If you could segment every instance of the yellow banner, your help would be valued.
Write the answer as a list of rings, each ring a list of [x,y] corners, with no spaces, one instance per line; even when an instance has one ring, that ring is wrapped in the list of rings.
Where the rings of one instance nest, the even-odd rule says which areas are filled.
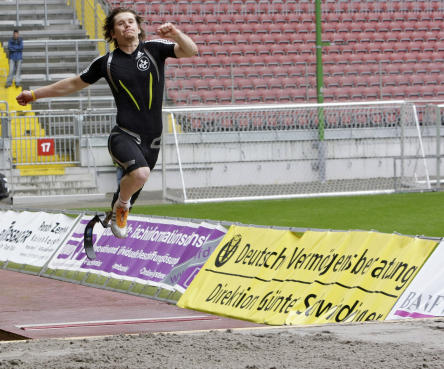
[[[231,226],[224,238],[178,302],[178,306],[225,316],[273,325],[294,324],[310,324],[383,320],[435,247],[438,242],[400,235],[358,231],[342,232],[320,232],[306,231],[301,238],[289,231],[249,227]]]

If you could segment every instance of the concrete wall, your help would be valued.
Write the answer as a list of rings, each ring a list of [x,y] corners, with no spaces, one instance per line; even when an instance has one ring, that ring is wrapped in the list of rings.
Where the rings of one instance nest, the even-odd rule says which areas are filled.
[[[322,172],[322,165],[319,161],[319,144],[316,131],[267,131],[261,132],[194,133],[178,136],[186,187],[201,187],[270,184],[282,184],[318,181]],[[405,130],[404,151],[401,147],[401,131],[397,128],[376,129],[372,128],[365,129],[329,130],[325,132],[325,180],[339,180],[381,178],[392,178],[401,174],[401,160],[397,159],[403,154],[407,156],[416,156],[421,154],[416,129]],[[90,140],[92,150],[88,150],[86,142],[82,141],[81,160],[82,166],[95,165],[98,171],[99,192],[113,192],[115,187],[115,171],[107,150],[107,138],[103,137]],[[181,183],[178,167],[177,154],[173,135],[167,135],[165,139],[166,172],[167,186],[180,189]],[[160,155],[158,163],[144,191],[162,191],[162,155]],[[435,155],[436,149],[435,132],[432,128],[423,132],[423,142],[426,155]],[[409,176],[415,172],[422,176],[424,172],[422,160],[406,159],[404,163],[405,174]],[[430,176],[436,175],[436,160],[431,158],[427,160]],[[441,163],[440,173],[444,173],[444,168]]]

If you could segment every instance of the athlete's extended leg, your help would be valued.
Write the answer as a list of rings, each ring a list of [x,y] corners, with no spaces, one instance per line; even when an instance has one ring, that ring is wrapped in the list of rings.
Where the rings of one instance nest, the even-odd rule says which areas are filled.
[[[129,202],[132,196],[142,188],[148,179],[149,175],[150,175],[150,171],[149,167],[140,167],[124,175],[121,180],[120,185],[120,196],[119,194],[120,199],[126,202]]]
[[[125,175],[121,178],[119,188],[113,199],[112,210],[111,228],[114,235],[119,238],[125,238],[127,235],[127,218],[130,207],[137,198],[142,188],[148,179],[151,170],[154,166],[157,159],[159,150],[156,148],[151,148],[152,139],[128,133],[128,131],[115,126],[112,131],[108,143],[108,148],[114,162],[124,169]]]
[[[131,196],[130,203],[130,212],[131,210],[142,190],[142,188],[135,193]],[[113,197],[111,205],[111,209],[113,209],[115,203],[118,199],[119,198],[120,186],[119,186],[117,190],[113,195]]]
[[[114,235],[119,238],[127,238],[127,219],[131,203],[131,197],[140,190],[148,179],[151,170],[147,167],[142,167],[134,170],[124,176],[120,183],[120,192],[116,201],[113,206],[113,212],[111,220],[111,229]]]

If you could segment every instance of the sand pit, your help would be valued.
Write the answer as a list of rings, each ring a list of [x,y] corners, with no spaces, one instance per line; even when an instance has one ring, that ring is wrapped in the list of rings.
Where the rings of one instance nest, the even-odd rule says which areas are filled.
[[[432,319],[354,324],[295,327],[270,327],[251,329],[232,329],[218,331],[171,333],[157,333],[72,339],[56,339],[8,342],[0,343],[0,368],[29,369],[101,369],[174,369],[279,369],[283,368],[302,369],[312,368],[395,369],[444,368],[444,318]]]

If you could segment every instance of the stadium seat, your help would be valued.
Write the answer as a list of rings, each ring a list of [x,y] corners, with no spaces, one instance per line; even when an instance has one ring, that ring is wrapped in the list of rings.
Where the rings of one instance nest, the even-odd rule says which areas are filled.
[[[399,75],[400,73],[400,68],[402,67],[395,64],[388,64],[384,67],[384,71],[386,74],[393,75]]]
[[[358,76],[352,76],[347,78],[352,78],[353,82],[353,86],[349,86],[352,87],[357,87],[361,88],[362,87],[375,86],[375,85],[379,86],[379,84],[375,84],[374,78],[377,78],[379,82],[379,77],[377,76],[371,75],[369,76],[365,75],[362,75]]]
[[[418,91],[420,95],[421,98],[425,98],[425,99],[429,98],[433,98],[436,97],[436,87],[434,86],[426,86],[428,85],[422,87],[418,87]]]
[[[281,93],[280,90],[269,90],[265,92],[264,92],[262,97],[264,101],[264,103],[276,103],[279,101],[279,97]],[[267,121],[268,123],[268,120]]]
[[[240,33],[238,34],[234,34],[233,37],[234,41],[236,45],[249,45],[249,38],[246,34]]]
[[[175,104],[179,105],[186,104],[187,102],[187,98],[188,94],[186,92],[182,91],[172,91],[170,92],[169,93],[169,97]]]
[[[203,72],[201,68],[188,68],[185,70],[185,74],[186,78],[191,79],[189,80],[197,79],[201,80],[203,76]]]
[[[263,79],[265,78],[254,78],[252,81],[254,88],[254,90],[268,89],[268,87],[267,82]]]
[[[181,91],[194,91],[194,82],[190,80],[186,79],[184,80],[182,80],[178,81],[178,84]]]
[[[283,83],[282,79],[273,77],[271,77],[266,81],[269,89],[271,90],[276,89],[277,89],[281,90],[283,87]]]
[[[345,87],[356,87],[360,79],[355,76],[344,76],[344,77],[339,79],[339,85]],[[364,85],[366,85],[365,83]]]
[[[378,87],[369,87],[365,88],[361,88],[363,99],[368,100],[375,100],[380,98],[380,88]]]
[[[407,97],[406,90],[404,87],[400,87],[396,86],[397,87],[392,87],[392,98],[397,99],[402,99]]]
[[[430,75],[425,75],[421,78],[423,78],[425,86],[436,86],[440,84],[440,80],[437,80],[436,76]],[[441,80],[442,82],[442,79]]]
[[[285,78],[289,77],[288,69],[284,68],[281,67],[283,66],[277,65],[279,66],[274,66],[269,68],[274,77],[279,78]]]
[[[403,64],[398,67],[397,68],[401,75],[406,76],[414,74],[414,68],[409,64]],[[408,80],[408,77],[404,77],[407,78]]]
[[[414,74],[410,76],[409,77],[408,79],[411,86],[424,86],[424,80],[423,76]]]
[[[253,55],[254,57],[257,53],[257,49],[255,45],[247,44],[243,45],[241,45],[240,48],[241,49],[244,56]]]
[[[395,81],[395,85],[398,86],[409,86],[409,78],[405,78],[407,77],[403,75],[399,75],[397,76],[391,76],[391,78]]]
[[[259,103],[263,102],[262,97],[262,96],[255,91],[253,90],[249,90],[245,91],[246,96],[249,103]]]
[[[232,94],[231,90],[223,90],[219,91],[216,91],[216,97],[219,104],[227,104],[232,102]]]
[[[379,83],[381,83],[383,87],[390,86],[396,86],[396,83],[394,77],[403,77],[398,75],[396,76],[388,75],[385,75],[381,76],[381,82],[379,82],[379,76],[373,77],[370,78],[375,78],[376,82],[375,86],[379,86]]]
[[[247,102],[247,98],[245,92],[245,91],[238,90],[234,90],[233,93],[233,102],[236,104],[246,103]]]
[[[216,51],[217,50],[222,53],[222,52],[226,55],[228,55],[227,51],[220,45],[201,45],[199,48],[199,55],[204,57],[209,56],[216,56],[215,50]]]
[[[209,87],[216,89],[232,89],[228,81],[238,80],[240,90],[248,93],[247,102],[264,101],[251,92],[251,88],[280,92],[279,96],[268,94],[268,101],[304,101],[316,99],[315,90],[315,48],[314,5],[308,1],[282,0],[249,0],[217,1],[181,0],[138,4],[144,12],[157,11],[153,16],[154,23],[172,19],[194,38],[199,47],[200,57],[184,61],[168,61],[167,75],[177,81],[185,79],[198,80],[199,74],[206,84],[198,83],[193,86],[205,104],[207,97],[201,94]],[[383,73],[382,85],[385,97],[400,96],[395,87],[407,88],[407,84],[414,81],[416,88],[428,86],[427,90],[420,88],[419,96],[430,95],[441,80],[444,62],[444,32],[441,25],[442,11],[425,9],[424,2],[400,1],[396,3],[377,1],[326,1],[323,5],[323,30],[325,39],[336,44],[323,48],[323,55],[326,90],[330,87],[342,88],[344,92],[334,91],[333,99],[379,98],[370,87],[378,87],[379,73]],[[276,83],[273,88],[258,82],[259,76],[276,78]],[[167,86],[168,93],[177,91],[179,84]],[[302,89],[303,93],[294,94],[288,92]],[[213,101],[219,97],[214,95],[208,98]]]
[[[429,72],[427,68],[425,63],[414,63],[416,64],[412,64],[411,68],[412,68],[414,74],[418,74],[416,75],[423,74],[428,74]]]
[[[225,90],[225,88],[224,79],[211,79],[207,81],[212,91],[221,90]]]
[[[339,78],[335,76],[328,76],[324,77],[324,86],[327,88],[331,88],[340,87]]]
[[[437,52],[430,54],[427,55],[427,56],[431,63],[443,63],[444,61],[444,52],[440,51],[441,52]]]
[[[249,66],[245,66],[245,74],[246,78],[254,79],[257,78],[261,78],[262,76],[263,69],[268,70],[268,68],[262,68]]]
[[[252,79],[248,78],[239,78],[237,82],[240,90],[253,90],[254,88],[254,87]]]
[[[215,92],[213,91],[202,91],[201,94],[202,102],[206,104],[216,104],[218,100],[217,101],[217,96]]]
[[[283,80],[283,89],[286,90],[296,89],[300,87],[299,86],[298,79],[293,77],[294,78],[287,78]]]
[[[364,95],[361,88],[349,88],[349,95],[351,100],[362,100],[368,96]]]
[[[381,89],[380,94],[381,99],[390,99],[394,98],[394,87],[390,86],[386,86]]]
[[[202,79],[194,81],[194,90],[200,92],[198,91],[206,90],[210,90],[210,86],[208,82],[208,81]]]

